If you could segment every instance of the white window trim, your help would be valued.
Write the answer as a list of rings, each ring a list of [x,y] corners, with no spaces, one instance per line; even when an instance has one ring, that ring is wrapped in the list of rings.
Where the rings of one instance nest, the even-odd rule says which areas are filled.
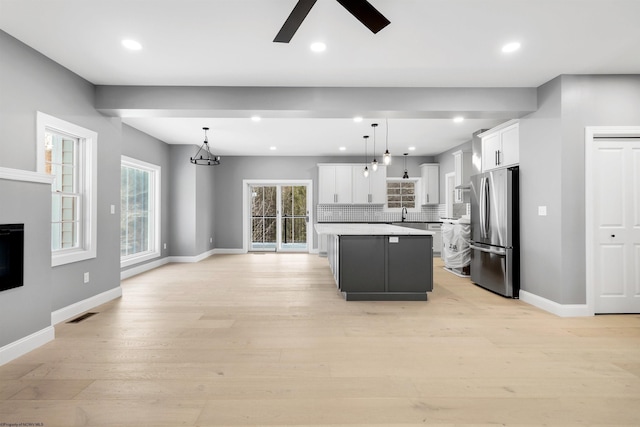
[[[388,182],[405,182],[410,181],[415,183],[415,208],[408,208],[407,211],[410,212],[421,212],[422,208],[422,202],[421,177],[412,177],[405,179],[398,177],[389,177],[385,180]],[[402,208],[389,208],[387,202],[386,183],[385,186],[385,203],[384,210],[390,212],[401,212]]]
[[[97,142],[98,134],[93,131],[46,114],[41,112],[37,112],[37,171],[45,174],[45,131],[49,129],[77,137],[80,141],[81,164],[82,190],[84,202],[81,211],[81,237],[78,248],[57,250],[52,252],[51,265],[54,267],[97,257]]]
[[[145,162],[140,160],[125,156],[121,156],[121,166],[125,166],[140,169],[150,172],[150,178],[149,182],[152,190],[149,194],[151,199],[149,205],[153,207],[153,215],[149,216],[151,231],[149,244],[150,250],[126,256],[121,256],[121,268],[147,261],[160,257],[161,253],[160,245],[161,239],[161,167],[157,165]]]

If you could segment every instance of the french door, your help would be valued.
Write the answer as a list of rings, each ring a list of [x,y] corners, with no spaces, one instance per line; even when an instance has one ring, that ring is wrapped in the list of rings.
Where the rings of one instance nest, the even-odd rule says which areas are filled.
[[[249,234],[250,238],[249,251],[284,251],[309,252],[310,225],[309,220],[309,184],[283,184],[255,183],[249,185],[250,207]]]

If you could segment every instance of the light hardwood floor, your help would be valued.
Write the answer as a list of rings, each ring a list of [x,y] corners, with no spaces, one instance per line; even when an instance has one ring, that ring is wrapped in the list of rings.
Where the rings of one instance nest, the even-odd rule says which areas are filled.
[[[216,255],[196,264],[172,264],[124,281],[122,298],[94,309],[96,315],[80,323],[56,325],[56,340],[0,368],[0,423],[41,423],[45,426],[230,426],[242,425],[459,426],[506,425],[529,426],[640,425],[640,315],[597,316],[590,318],[560,318],[523,303],[497,296],[443,270],[436,258],[435,287],[427,302],[345,302],[337,292],[326,259],[304,254]]]

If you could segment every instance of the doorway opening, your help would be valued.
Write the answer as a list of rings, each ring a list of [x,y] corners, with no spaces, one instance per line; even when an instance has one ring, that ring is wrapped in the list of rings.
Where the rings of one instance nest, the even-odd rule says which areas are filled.
[[[255,252],[309,252],[311,247],[312,226],[311,215],[311,181],[292,181],[280,182],[253,180],[245,182],[244,221],[245,250]]]

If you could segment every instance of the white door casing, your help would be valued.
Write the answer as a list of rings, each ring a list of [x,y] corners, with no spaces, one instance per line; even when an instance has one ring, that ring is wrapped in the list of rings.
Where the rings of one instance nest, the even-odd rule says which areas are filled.
[[[593,313],[640,313],[640,128],[618,127],[588,127],[586,132],[585,199],[587,303]]]

